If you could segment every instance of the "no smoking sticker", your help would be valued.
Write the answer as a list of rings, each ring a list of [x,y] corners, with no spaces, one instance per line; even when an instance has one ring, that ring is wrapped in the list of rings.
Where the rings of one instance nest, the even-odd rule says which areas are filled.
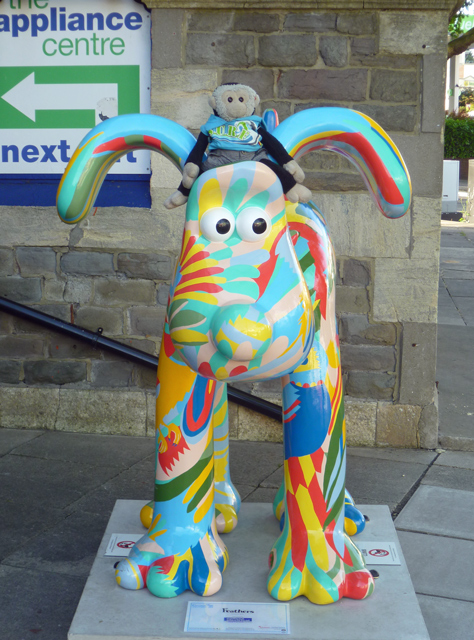
[[[124,557],[128,556],[130,551],[133,546],[144,534],[112,534],[104,555],[107,556],[120,557]]]
[[[357,541],[357,546],[363,555],[367,565],[399,565],[401,564],[399,555],[396,547],[393,542],[371,542]]]

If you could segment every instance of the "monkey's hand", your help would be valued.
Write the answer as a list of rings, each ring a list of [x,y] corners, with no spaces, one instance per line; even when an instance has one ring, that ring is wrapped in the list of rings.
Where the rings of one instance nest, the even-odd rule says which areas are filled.
[[[187,189],[191,188],[199,174],[199,166],[191,162],[185,164],[183,171],[182,185]]]
[[[164,202],[164,206],[168,209],[172,209],[182,205],[186,203],[189,197],[184,195],[184,194],[177,190],[167,198]]]
[[[291,161],[283,165],[283,167],[287,172],[291,174],[297,183],[302,184],[304,180],[305,176],[304,172],[299,165],[295,160],[291,160]]]

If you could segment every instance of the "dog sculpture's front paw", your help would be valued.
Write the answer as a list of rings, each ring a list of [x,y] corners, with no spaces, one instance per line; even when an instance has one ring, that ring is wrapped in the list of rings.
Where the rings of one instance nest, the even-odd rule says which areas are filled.
[[[218,533],[228,533],[232,531],[236,528],[238,520],[238,515],[240,508],[241,500],[237,490],[230,481],[220,481],[215,483],[215,513],[217,529]]]
[[[270,554],[270,572],[267,584],[269,593],[277,600],[287,601],[303,595],[316,604],[330,604],[344,597],[355,599],[363,599],[372,593],[374,586],[373,576],[365,567],[364,561],[359,551],[348,537],[343,534],[342,546],[343,556],[336,549],[334,532],[327,533],[327,539],[324,532],[320,531],[305,532],[291,535],[285,526],[285,531],[280,536]]]
[[[226,548],[214,533],[210,531],[194,545],[181,553],[166,555],[156,542],[147,535],[140,539],[132,549],[129,556],[118,564],[115,574],[117,583],[123,588],[136,590],[147,587],[153,595],[164,598],[174,597],[186,590],[190,590],[199,595],[209,596],[219,591],[222,584],[222,573],[228,564],[228,556]]]

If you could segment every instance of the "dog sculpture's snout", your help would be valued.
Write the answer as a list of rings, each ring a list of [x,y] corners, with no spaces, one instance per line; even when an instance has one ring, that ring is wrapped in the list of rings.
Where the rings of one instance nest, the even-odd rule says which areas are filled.
[[[264,314],[259,310],[257,305],[245,305],[239,304],[235,305],[224,306],[217,311],[212,321],[212,339],[218,351],[229,359],[241,361],[249,361],[259,357],[267,350],[272,341],[272,326]]]

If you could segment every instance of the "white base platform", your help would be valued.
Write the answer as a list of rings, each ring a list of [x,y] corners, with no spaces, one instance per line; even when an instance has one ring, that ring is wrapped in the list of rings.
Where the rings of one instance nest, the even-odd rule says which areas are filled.
[[[186,592],[175,598],[165,600],[154,597],[147,590],[131,591],[119,587],[114,580],[114,565],[119,558],[104,557],[104,552],[112,533],[139,533],[144,531],[139,521],[140,501],[119,500],[116,504],[87,582],[68,635],[68,640],[168,640],[181,638],[205,640],[218,640],[231,637],[250,640],[252,636],[245,634],[214,634],[184,633],[184,625],[188,601],[202,599],[191,592]],[[388,506],[358,506],[370,519],[365,530],[359,537],[365,541],[395,542],[401,558],[401,566],[376,566],[380,576],[376,581],[374,593],[368,599],[360,601],[345,599],[331,605],[321,606],[311,604],[304,596],[290,602],[291,634],[287,637],[299,640],[430,640],[402,553]],[[205,600],[220,602],[276,602],[267,594],[268,554],[279,534],[279,528],[270,504],[243,503],[237,529],[223,538],[229,551],[230,560],[220,593]],[[261,640],[278,637],[264,634],[253,637]]]

